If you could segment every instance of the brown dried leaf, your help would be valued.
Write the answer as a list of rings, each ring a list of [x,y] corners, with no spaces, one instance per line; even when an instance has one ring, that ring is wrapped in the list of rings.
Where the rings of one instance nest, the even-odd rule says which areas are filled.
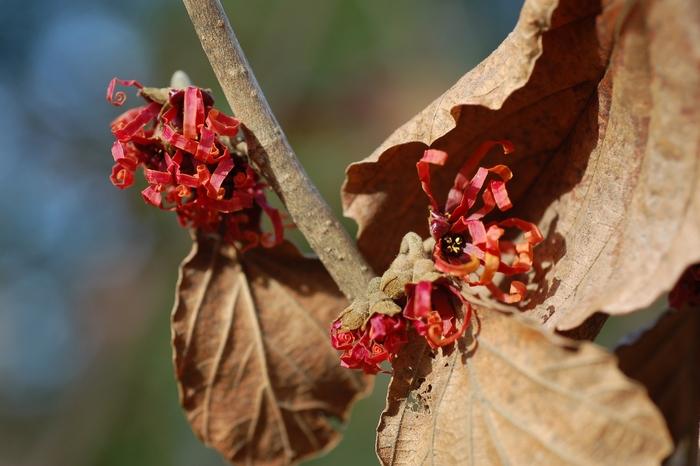
[[[337,354],[329,343],[328,330],[331,321],[347,302],[318,260],[302,257],[289,242],[272,250],[252,250],[240,256],[232,246],[202,235],[196,241],[191,252],[182,265],[172,323],[174,359],[181,401],[193,430],[204,443],[216,449],[231,462],[260,465],[288,465],[327,449],[338,441],[339,435],[329,421],[334,418],[345,422],[350,404],[367,388],[363,378],[339,366]]]
[[[487,139],[511,139],[517,151],[508,162],[515,174],[510,188],[518,216],[538,223],[547,240],[535,250],[541,268],[534,278],[538,286],[526,308],[549,327],[574,328],[597,310],[620,314],[648,305],[663,291],[669,289],[687,265],[700,259],[700,98],[700,4],[694,0],[641,0],[633,2],[580,0],[526,0],[517,27],[497,50],[423,111],[398,130],[370,157],[349,167],[343,193],[345,213],[359,222],[359,245],[377,270],[385,270],[405,231],[416,231],[427,236],[426,214],[427,204],[416,177],[415,164],[427,145],[450,152],[451,164],[434,172],[434,185],[444,197],[458,168],[478,144]],[[483,162],[488,165],[495,161],[494,154]]]
[[[616,350],[621,370],[628,376],[642,383],[647,389],[651,397],[663,413],[676,447],[671,464],[687,465],[696,464],[698,460],[698,425],[700,418],[700,309],[685,309],[681,311],[669,311],[650,329],[643,333],[632,342],[623,345]]]
[[[509,316],[496,311],[480,310],[476,345],[472,336],[467,336],[448,354],[439,353],[433,357],[422,339],[413,339],[394,365],[394,377],[390,385],[387,406],[378,426],[377,452],[384,465],[412,465],[425,464],[482,466],[508,464],[567,465],[656,465],[670,452],[671,442],[662,417],[641,386],[627,379],[617,368],[615,357],[589,342],[581,344],[547,333],[515,316]]]

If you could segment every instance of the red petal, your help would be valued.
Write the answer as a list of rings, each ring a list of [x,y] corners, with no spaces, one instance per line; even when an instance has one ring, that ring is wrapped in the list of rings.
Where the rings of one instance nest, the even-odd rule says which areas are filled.
[[[110,179],[114,186],[118,187],[120,189],[125,189],[132,185],[134,180],[133,171],[127,167],[122,166],[121,164],[117,163],[112,168]]]
[[[486,141],[479,146],[463,165],[455,178],[454,184],[448,195],[448,199],[445,208],[447,212],[454,210],[457,206],[463,202],[463,195],[468,184],[470,177],[481,161],[494,146],[499,145],[502,147],[504,154],[512,153],[514,149],[512,142],[505,140],[499,140],[497,141]]]
[[[477,211],[468,216],[468,220],[474,220],[481,219],[495,208],[496,204],[494,197],[490,189],[485,189],[482,195],[482,200],[483,204],[481,208]]]
[[[160,192],[156,190],[155,186],[149,186],[141,192],[143,198],[147,203],[157,207],[161,207],[162,203],[162,196]]]
[[[450,232],[457,233],[461,233],[467,230],[471,238],[471,243],[477,245],[486,243],[486,230],[483,224],[480,220],[471,220],[461,217],[451,226]]]
[[[181,134],[177,132],[171,127],[168,125],[162,125],[162,137],[165,142],[175,147],[191,154],[194,154],[197,150],[197,142],[186,138]]]
[[[121,106],[125,103],[126,99],[126,94],[122,91],[117,91],[115,94],[115,89],[117,84],[127,87],[135,87],[141,90],[143,87],[141,83],[135,80],[122,80],[115,77],[109,82],[106,93],[106,100],[111,104],[115,106]]]
[[[527,292],[525,284],[519,281],[513,281],[510,285],[510,292],[508,295],[499,289],[495,284],[491,283],[486,285],[495,298],[500,301],[509,304],[520,302],[523,299]]]
[[[440,248],[436,247],[433,258],[435,266],[438,271],[459,277],[464,277],[475,271],[479,268],[480,262],[478,256],[471,254],[469,256],[469,262],[453,264],[445,260],[442,256]]]
[[[440,211],[437,202],[434,197],[432,192],[430,178],[430,164],[435,165],[444,166],[448,156],[446,152],[435,149],[429,149],[424,152],[423,156],[416,164],[418,175],[423,190],[428,197],[432,208],[435,211]]]
[[[419,319],[427,315],[432,309],[432,291],[433,283],[430,281],[420,281],[415,286],[413,293],[413,306],[412,313],[404,316],[410,319]]]
[[[201,135],[199,143],[194,154],[195,158],[206,163],[210,163],[213,162],[214,157],[218,151],[214,146],[216,134],[211,130],[205,127],[201,128]]]
[[[139,131],[158,115],[161,105],[155,102],[148,104],[148,105],[136,108],[128,111],[114,121],[112,125],[112,132],[119,141],[128,141]]]
[[[131,154],[125,154],[124,147],[120,141],[115,141],[112,146],[111,152],[116,163],[122,166],[131,170],[131,171],[135,170],[139,163],[138,158],[137,158]]]
[[[501,181],[492,181],[490,184],[490,189],[493,194],[496,204],[502,212],[512,208],[512,204],[508,196],[507,191],[505,187],[505,182]]]
[[[186,89],[184,94],[183,125],[183,134],[185,138],[196,140],[198,136],[197,128],[204,123],[204,107],[201,89],[191,86]]]
[[[221,158],[216,168],[210,177],[209,183],[214,189],[214,190],[218,191],[222,184],[224,180],[234,166],[234,162],[232,157],[228,156],[228,151],[226,148],[224,157]]]
[[[167,184],[171,184],[173,180],[172,174],[169,172],[165,172],[154,170],[148,169],[144,169],[144,175],[147,182],[152,185]]]
[[[240,126],[240,121],[233,117],[220,112],[216,109],[211,109],[208,114],[206,121],[206,126],[218,134],[221,135],[233,137],[237,134]]]

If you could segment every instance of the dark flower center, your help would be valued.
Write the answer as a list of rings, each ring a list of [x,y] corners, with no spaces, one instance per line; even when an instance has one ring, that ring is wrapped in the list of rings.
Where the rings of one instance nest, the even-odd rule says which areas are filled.
[[[451,257],[458,257],[462,255],[463,251],[466,241],[463,235],[455,233],[450,233],[442,237],[441,241],[441,245],[442,251],[444,256]]]

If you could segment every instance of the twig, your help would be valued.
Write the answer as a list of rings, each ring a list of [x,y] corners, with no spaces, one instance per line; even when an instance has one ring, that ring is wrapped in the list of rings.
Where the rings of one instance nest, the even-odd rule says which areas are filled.
[[[298,227],[342,291],[350,298],[363,294],[373,273],[352,240],[336,218],[305,172],[271,110],[248,63],[219,0],[182,0],[185,6],[204,50],[231,107],[237,116],[254,135],[262,148],[250,147],[251,155],[283,202]]]

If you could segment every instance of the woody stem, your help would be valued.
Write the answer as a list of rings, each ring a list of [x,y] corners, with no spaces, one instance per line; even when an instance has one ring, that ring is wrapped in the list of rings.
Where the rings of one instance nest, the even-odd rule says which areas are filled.
[[[196,32],[231,108],[248,130],[248,144],[251,157],[285,205],[296,224],[344,294],[350,298],[363,294],[373,273],[351,239],[311,181],[298,160],[283,131],[272,112],[250,66],[247,61],[229,21],[219,0],[183,0]]]

